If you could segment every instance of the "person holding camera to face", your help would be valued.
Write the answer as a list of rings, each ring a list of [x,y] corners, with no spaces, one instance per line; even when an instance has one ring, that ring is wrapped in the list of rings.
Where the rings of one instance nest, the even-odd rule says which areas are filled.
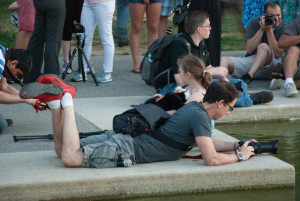
[[[286,26],[286,25],[281,19],[282,17],[280,5],[275,1],[270,1],[264,5],[264,16],[258,17],[252,19],[247,30],[246,37],[246,48],[247,52],[246,57],[221,57],[221,62],[220,66],[227,67],[229,72],[232,76],[240,78],[248,84],[251,84],[252,79],[272,79],[272,72],[278,65],[282,63],[282,58],[284,54],[285,49],[278,47],[278,41]]]

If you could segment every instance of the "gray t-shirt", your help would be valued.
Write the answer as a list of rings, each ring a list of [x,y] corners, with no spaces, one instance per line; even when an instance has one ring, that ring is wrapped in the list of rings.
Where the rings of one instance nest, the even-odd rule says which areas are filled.
[[[260,18],[258,17],[252,19],[249,24],[245,38],[246,41],[252,38],[257,32],[260,28],[259,22]],[[285,22],[281,21],[281,22],[278,27],[274,28],[273,27],[273,32],[276,40],[278,41],[284,30],[285,30],[286,26]],[[265,43],[269,44],[267,36],[267,35],[264,31],[264,33],[260,42],[261,43]],[[256,48],[252,53],[247,53],[246,56],[248,56],[256,54],[257,50]]]
[[[293,20],[286,28],[283,33],[284,34],[290,35],[291,36],[295,36],[300,35],[300,18]]]
[[[160,132],[178,142],[188,145],[196,145],[195,136],[206,136],[211,137],[211,122],[209,118],[208,114],[201,103],[195,102],[190,102],[182,107],[173,114],[168,120],[165,124],[160,127]],[[183,156],[187,151],[178,150],[164,144],[158,141],[147,134],[143,134],[139,136],[134,138],[136,162],[139,163],[145,163],[161,161],[170,161],[177,160]]]
[[[197,136],[206,136],[211,137],[211,122],[209,118],[208,114],[201,103],[193,101],[185,105],[175,112],[169,120],[165,124],[160,127],[160,131],[169,137],[173,139],[178,142],[188,145],[192,145],[192,146],[196,145],[195,138]]]

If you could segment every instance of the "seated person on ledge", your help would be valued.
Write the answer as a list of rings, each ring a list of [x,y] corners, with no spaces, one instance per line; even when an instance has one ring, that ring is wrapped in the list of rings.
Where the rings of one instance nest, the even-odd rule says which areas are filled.
[[[51,110],[55,148],[56,153],[66,167],[82,167],[105,168],[116,167],[118,160],[130,159],[135,164],[148,163],[162,161],[171,161],[178,160],[189,151],[191,147],[198,146],[206,165],[213,166],[233,163],[243,160],[247,160],[254,155],[254,147],[248,146],[249,142],[256,140],[247,141],[238,149],[237,155],[235,152],[238,146],[237,142],[225,142],[211,138],[211,119],[219,119],[225,115],[229,115],[233,108],[239,93],[234,85],[228,82],[214,82],[209,86],[203,99],[203,103],[194,101],[185,105],[178,110],[157,130],[150,132],[151,134],[142,134],[134,138],[130,135],[118,134],[112,131],[108,131],[103,134],[90,137],[80,140],[76,125],[73,101],[76,92],[76,88],[68,84],[63,83],[57,76],[45,75],[39,78],[36,83],[32,83],[24,86],[21,91],[20,95],[27,94],[25,97],[30,98],[33,91],[39,90],[41,96],[48,87],[56,88],[59,93],[59,87],[63,92],[58,95],[42,95],[50,102],[46,102]],[[160,140],[163,138],[168,140]]]
[[[281,65],[284,54],[285,49],[280,48],[277,43],[286,26],[286,24],[280,19],[282,18],[281,9],[279,3],[275,1],[270,1],[264,5],[264,16],[258,17],[252,19],[248,27],[246,35],[246,48],[247,52],[246,57],[221,57],[220,65],[228,68],[229,72],[232,76],[240,78],[250,86],[252,79],[272,79],[272,72],[277,67]]]
[[[206,12],[202,11],[191,11],[185,19],[184,26],[186,32],[178,36],[166,49],[162,57],[162,59],[159,65],[160,71],[158,72],[162,72],[167,69],[171,68],[170,73],[159,73],[155,78],[155,88],[159,90],[161,95],[164,95],[168,92],[174,92],[177,85],[183,86],[179,74],[179,68],[177,62],[178,58],[189,54],[189,49],[187,45],[187,41],[190,45],[191,49],[190,53],[195,56],[201,59],[204,63],[206,67],[206,71],[211,74],[213,78],[218,78],[222,80],[229,81],[235,83],[238,88],[241,92],[241,94],[234,106],[239,107],[247,107],[258,104],[267,103],[273,100],[273,96],[272,92],[268,91],[263,91],[256,93],[247,93],[247,85],[240,80],[232,79],[231,78],[227,79],[227,68],[223,67],[215,67],[211,66],[211,62],[209,57],[209,53],[204,40],[209,38],[211,29],[210,21],[209,16]],[[169,79],[170,83],[167,83]]]
[[[298,93],[298,89],[300,89],[300,59],[299,61],[300,55],[300,20],[299,18],[292,21],[287,27],[284,31],[278,42],[279,47],[284,48],[289,48],[283,64],[283,68],[285,80],[279,79],[273,79],[270,84],[270,89],[272,90],[281,88],[284,89],[284,94],[288,97],[296,96]]]

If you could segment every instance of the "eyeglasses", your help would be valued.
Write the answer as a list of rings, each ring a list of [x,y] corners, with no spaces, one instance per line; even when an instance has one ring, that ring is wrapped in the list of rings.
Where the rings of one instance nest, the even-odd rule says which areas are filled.
[[[208,25],[204,26],[199,26],[202,27],[207,27],[211,28],[211,25]]]
[[[224,103],[229,106],[229,111],[231,112],[235,109],[233,107],[228,104],[230,103]]]

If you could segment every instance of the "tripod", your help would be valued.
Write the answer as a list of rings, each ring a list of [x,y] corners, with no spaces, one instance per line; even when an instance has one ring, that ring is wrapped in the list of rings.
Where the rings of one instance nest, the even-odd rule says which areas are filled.
[[[87,66],[90,70],[92,77],[97,87],[98,86],[99,86],[98,82],[97,82],[95,73],[93,72],[86,56],[83,50],[83,46],[80,41],[82,33],[76,33],[75,37],[76,37],[77,42],[77,46],[73,51],[69,62],[67,66],[62,75],[62,79],[65,79],[68,69],[71,67],[73,59],[78,49],[78,69],[80,73],[82,73],[83,82],[87,81],[86,80],[83,64],[83,61],[82,56],[83,56],[87,64]]]

